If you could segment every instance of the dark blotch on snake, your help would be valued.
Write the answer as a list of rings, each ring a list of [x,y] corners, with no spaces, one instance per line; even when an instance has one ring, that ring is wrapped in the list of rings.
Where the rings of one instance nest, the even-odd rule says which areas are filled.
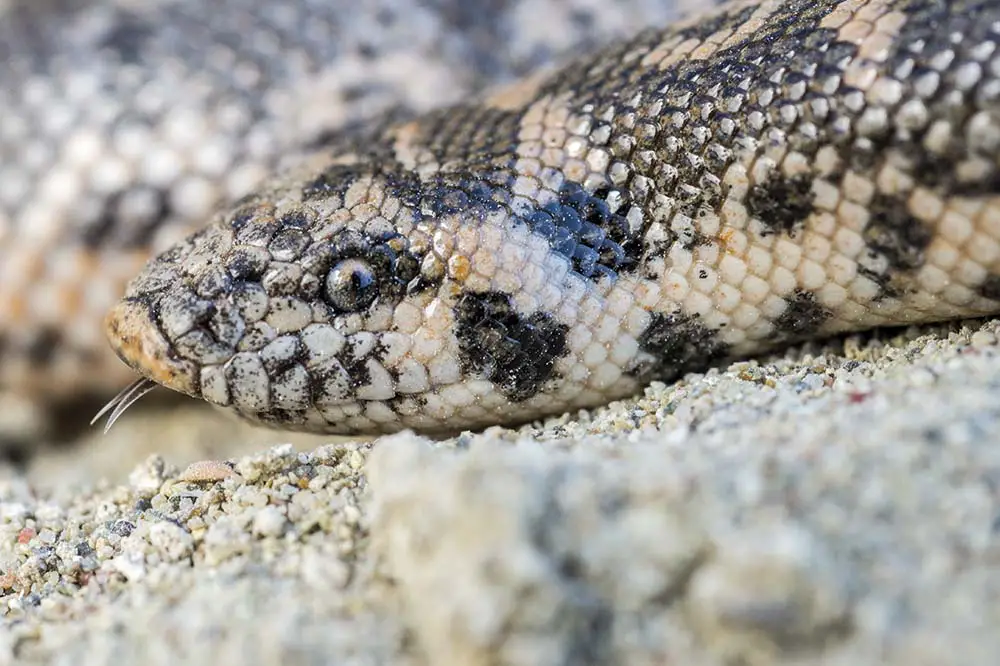
[[[463,372],[480,376],[494,383],[507,398],[515,402],[523,401],[537,394],[548,380],[554,377],[554,363],[567,352],[566,338],[568,327],[558,322],[550,314],[537,312],[525,317],[517,312],[508,293],[491,291],[482,293],[467,293],[462,295],[455,307],[456,336],[458,340]]]

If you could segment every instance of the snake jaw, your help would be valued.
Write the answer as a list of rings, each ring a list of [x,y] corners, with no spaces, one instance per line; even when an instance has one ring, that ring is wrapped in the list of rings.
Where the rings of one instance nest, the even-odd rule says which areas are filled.
[[[139,374],[171,389],[195,397],[200,396],[197,365],[193,362],[177,357],[169,341],[159,328],[148,304],[139,300],[125,299],[115,305],[105,319],[105,330],[113,349],[120,359]]]

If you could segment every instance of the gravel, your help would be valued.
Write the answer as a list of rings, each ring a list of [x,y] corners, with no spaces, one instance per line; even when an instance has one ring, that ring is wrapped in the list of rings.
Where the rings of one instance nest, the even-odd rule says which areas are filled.
[[[1000,649],[1000,445],[999,321],[852,337],[696,374],[672,385],[654,385],[636,399],[514,430],[498,428],[436,442],[407,433],[368,442],[302,440],[220,457],[182,459],[205,450],[175,441],[189,436],[165,422],[240,434],[225,417],[191,407],[131,414],[127,420],[141,435],[131,471],[86,485],[69,453],[0,475],[0,663],[107,664],[524,664],[993,664]],[[285,434],[255,431],[281,443]]]

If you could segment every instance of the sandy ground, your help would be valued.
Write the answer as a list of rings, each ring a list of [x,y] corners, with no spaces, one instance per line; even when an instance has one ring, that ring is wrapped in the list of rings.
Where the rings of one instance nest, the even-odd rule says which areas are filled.
[[[71,451],[52,451],[0,480],[0,662],[71,664],[610,664],[995,664],[1000,647],[1000,358],[996,320],[858,337],[798,348],[780,357],[733,364],[601,409],[518,430],[494,429],[436,443],[407,433],[366,443],[299,438],[293,445],[283,434],[238,428],[228,418],[190,406],[131,414],[110,432]]]

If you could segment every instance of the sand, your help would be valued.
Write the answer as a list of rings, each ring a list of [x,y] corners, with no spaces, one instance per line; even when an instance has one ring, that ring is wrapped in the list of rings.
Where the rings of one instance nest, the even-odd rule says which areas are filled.
[[[88,487],[69,453],[60,453],[0,482],[0,662],[31,664],[511,664],[994,664],[1000,651],[1000,400],[1000,323],[993,321],[854,337],[711,370],[595,411],[514,430],[498,428],[436,442],[407,433],[365,442],[324,443],[256,430],[274,445],[224,459],[183,457],[204,452],[179,425],[230,434],[233,446],[243,435],[227,418],[189,405],[131,415],[107,437],[131,437],[138,454],[160,432],[168,440],[119,479],[104,465],[106,482]]]

